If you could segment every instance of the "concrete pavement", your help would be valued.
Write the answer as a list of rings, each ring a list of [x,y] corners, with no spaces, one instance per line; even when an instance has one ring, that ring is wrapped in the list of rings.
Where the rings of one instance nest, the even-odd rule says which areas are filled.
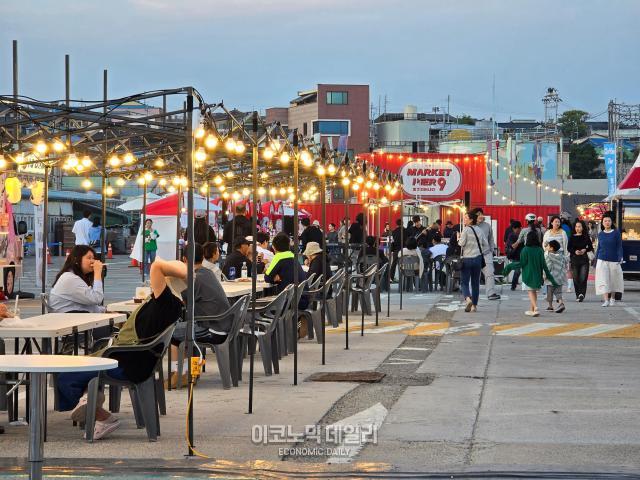
[[[161,418],[162,435],[157,443],[147,443],[144,431],[136,430],[127,396],[123,394],[122,427],[107,439],[87,445],[64,413],[49,413],[49,439],[44,452],[50,463],[97,466],[109,471],[108,458],[131,459],[131,466],[152,458],[158,468],[207,468],[214,472],[237,472],[257,478],[280,472],[320,472],[335,477],[369,469],[393,479],[393,472],[455,472],[511,470],[521,471],[640,472],[640,376],[637,372],[640,349],[638,291],[625,292],[624,303],[605,309],[591,293],[584,304],[577,304],[568,297],[566,313],[544,313],[535,320],[524,316],[526,293],[505,288],[502,300],[490,302],[481,298],[478,313],[464,313],[458,295],[426,294],[404,294],[402,312],[398,307],[398,295],[393,293],[390,319],[386,317],[386,296],[377,327],[374,317],[365,317],[365,336],[359,336],[360,314],[349,314],[350,350],[344,350],[344,325],[327,333],[327,366],[320,365],[320,345],[306,340],[299,345],[299,385],[293,386],[293,364],[291,356],[282,359],[280,375],[265,377],[257,355],[254,413],[247,415],[248,365],[245,361],[244,381],[238,389],[222,390],[214,359],[209,355],[207,370],[195,390],[196,448],[212,458],[195,462],[182,460],[186,449],[184,437],[186,390],[167,393],[168,415]],[[251,431],[258,425],[291,425],[292,432],[303,432],[305,425],[330,425],[379,405],[385,409],[376,444],[366,443],[348,464],[328,465],[321,455],[282,455],[281,448],[309,445],[310,441],[261,444],[251,442]],[[376,370],[387,375],[379,385],[303,381],[314,372]],[[25,427],[7,426],[7,433],[0,437],[3,448],[0,465],[22,465],[27,440]],[[109,271],[115,285],[107,287],[109,301],[125,299],[140,279],[123,263]]]

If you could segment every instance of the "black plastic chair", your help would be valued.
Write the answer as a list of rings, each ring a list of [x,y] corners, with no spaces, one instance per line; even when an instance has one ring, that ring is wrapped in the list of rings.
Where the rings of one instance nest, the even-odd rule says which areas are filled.
[[[110,377],[108,371],[101,371],[98,376],[92,379],[89,383],[87,392],[88,396],[85,421],[85,437],[87,441],[93,442],[98,391],[101,387],[108,385],[111,391],[114,386],[118,389],[128,388],[130,395],[137,427],[141,428],[145,427],[149,441],[156,441],[160,431],[158,400],[156,388],[156,371],[161,370],[162,359],[170,344],[175,327],[174,323],[148,343],[134,345],[120,345],[109,347],[101,355],[106,358],[111,358],[114,354],[142,352],[150,352],[156,357],[156,364],[149,377],[141,382],[134,382],[126,380],[121,380]]]

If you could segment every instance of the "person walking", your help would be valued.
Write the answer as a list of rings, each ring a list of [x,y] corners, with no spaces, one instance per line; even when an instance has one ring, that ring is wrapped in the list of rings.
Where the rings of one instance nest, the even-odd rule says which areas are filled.
[[[155,260],[158,247],[157,244],[157,239],[159,236],[158,232],[153,227],[153,222],[151,219],[147,219],[145,223],[144,238],[145,269],[145,273],[148,275],[150,272],[150,266]]]
[[[572,234],[569,238],[568,245],[568,249],[570,257],[570,265],[574,286],[576,298],[577,302],[583,302],[586,295],[588,276],[590,263],[589,252],[593,253],[593,245],[588,230],[584,221],[580,220],[576,220],[572,230]]]
[[[539,317],[539,312],[537,308],[537,293],[544,283],[543,272],[547,277],[553,286],[559,286],[553,277],[545,261],[544,254],[537,231],[534,229],[527,234],[525,246],[520,255],[520,261],[509,263],[502,272],[506,276],[511,270],[520,269],[522,272],[523,289],[527,290],[530,302],[530,309],[524,312],[526,316]]]
[[[622,240],[620,232],[616,229],[610,216],[602,217],[601,230],[598,236],[598,243],[595,256],[596,260],[595,283],[596,295],[603,295],[603,302],[602,307],[609,307],[615,304],[614,292],[624,292],[624,283],[621,265],[623,259]]]
[[[549,277],[544,281],[547,288],[547,300],[548,304],[547,311],[554,311],[557,313],[561,313],[565,311],[565,307],[562,294],[562,286],[566,284],[567,270],[566,266],[567,260],[565,255],[560,252],[560,243],[556,240],[551,240],[549,243],[545,252],[545,261],[555,281],[560,286],[554,286]],[[554,310],[553,303],[554,296],[557,301],[558,305]]]
[[[93,226],[93,222],[88,218],[92,215],[90,210],[83,210],[83,218],[75,222],[73,227],[72,232],[75,236],[75,245],[90,245],[89,233],[89,229]]]
[[[505,243],[505,249],[507,258],[512,262],[519,262],[521,252],[525,245],[518,243],[518,240],[522,226],[521,222],[514,220],[510,227],[510,233]],[[520,269],[514,269],[511,281],[511,290],[515,291],[517,287],[521,272]]]
[[[476,312],[479,295],[480,276],[485,261],[482,252],[488,250],[488,243],[482,231],[477,226],[478,216],[475,211],[471,211],[464,214],[464,223],[465,227],[460,235],[459,244],[462,250],[461,289],[466,302],[465,312]]]
[[[492,227],[490,223],[486,222],[482,208],[476,208],[475,211],[477,215],[477,226],[483,233],[487,241],[487,246],[482,252],[484,259],[484,265],[482,269],[485,279],[485,287],[488,300],[497,300],[501,298],[499,294],[496,293],[495,286],[495,276],[493,260],[493,254],[495,250],[495,245]]]

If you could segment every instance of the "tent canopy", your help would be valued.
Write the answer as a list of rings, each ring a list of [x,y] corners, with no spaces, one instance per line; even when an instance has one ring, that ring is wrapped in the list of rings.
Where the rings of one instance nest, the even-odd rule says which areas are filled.
[[[177,215],[178,209],[178,194],[174,193],[166,196],[147,205],[146,211],[146,215],[165,215],[163,216]],[[194,211],[206,211],[207,207],[207,199],[201,195],[194,194]],[[222,208],[211,200],[209,208],[210,212],[220,211]],[[182,206],[186,208],[187,204],[187,196],[186,192],[183,192],[183,197]]]
[[[140,195],[118,206],[117,208],[124,211],[138,211],[142,210],[144,202],[144,196]],[[161,198],[159,195],[150,192],[146,194],[147,200],[147,205]]]

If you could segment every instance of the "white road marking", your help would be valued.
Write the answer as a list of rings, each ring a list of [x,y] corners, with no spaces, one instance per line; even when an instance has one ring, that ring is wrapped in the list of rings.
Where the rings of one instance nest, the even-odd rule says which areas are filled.
[[[442,306],[437,306],[438,309],[445,311],[452,312],[457,311],[460,307],[459,305],[451,304],[452,305]]]
[[[559,333],[558,336],[588,336],[595,335],[618,329],[624,328],[631,325],[620,324],[614,325],[599,324],[599,325],[568,332]]]
[[[422,359],[415,359],[399,357],[393,357],[388,360],[395,361],[405,361],[409,363],[419,363],[423,361]]]
[[[505,330],[495,332],[496,335],[506,336],[521,335],[531,333],[542,330],[562,325],[566,325],[561,323],[534,323],[519,327],[512,328]]]
[[[380,402],[371,407],[339,421],[325,428],[334,427],[338,431],[343,433],[343,441],[334,446],[346,452],[346,456],[332,456],[326,462],[330,464],[341,463],[350,463],[361,450],[366,442],[372,440],[371,435],[367,435],[367,432],[374,432],[373,437],[377,440],[377,432],[389,412]],[[355,433],[351,436],[344,433],[346,426],[354,427]],[[352,440],[360,441],[358,445]]]
[[[430,349],[418,347],[400,347],[396,349],[398,350],[402,350],[415,351],[427,351]]]
[[[636,317],[637,320],[640,320],[640,313],[637,312],[634,308],[630,307],[624,307],[625,310],[629,313]]]

